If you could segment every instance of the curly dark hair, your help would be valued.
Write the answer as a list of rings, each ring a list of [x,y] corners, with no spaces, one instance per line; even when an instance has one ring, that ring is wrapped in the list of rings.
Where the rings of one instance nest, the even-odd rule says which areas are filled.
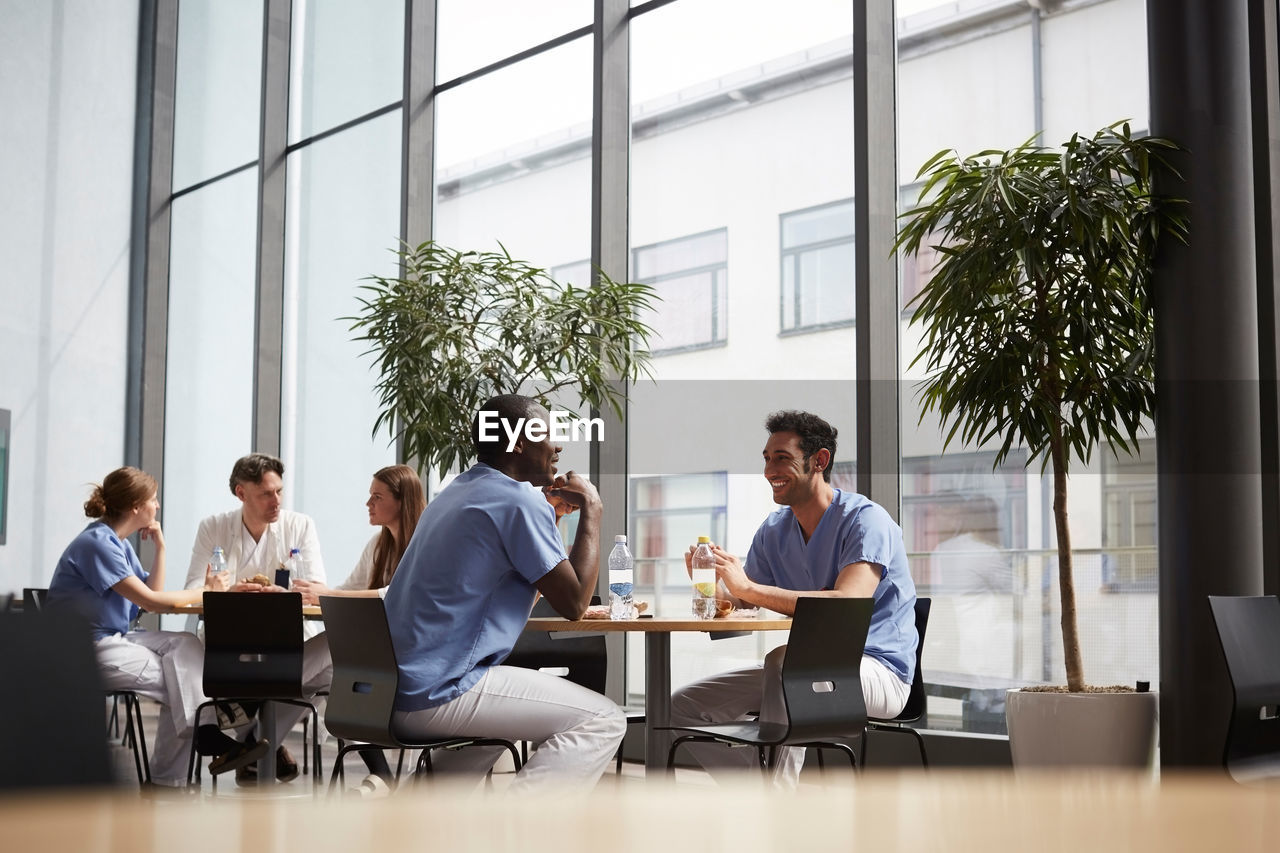
[[[229,480],[229,487],[234,496],[237,485],[251,483],[255,484],[260,483],[267,472],[272,471],[283,478],[284,465],[278,458],[262,453],[252,453],[237,460],[233,467]]]
[[[765,427],[771,435],[780,432],[792,432],[798,436],[806,464],[813,454],[823,448],[828,449],[834,463],[838,431],[822,418],[810,413],[792,410],[785,410],[772,413],[766,418]],[[829,464],[823,471],[824,481],[830,482],[833,465]]]

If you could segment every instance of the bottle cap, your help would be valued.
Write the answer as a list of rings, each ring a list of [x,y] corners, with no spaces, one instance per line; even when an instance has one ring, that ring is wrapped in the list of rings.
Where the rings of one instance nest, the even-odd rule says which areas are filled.
[[[627,543],[627,536],[624,534],[616,534],[615,537],[615,543]]]
[[[709,544],[710,540],[709,536],[699,536],[697,540],[698,544]]]
[[[300,555],[300,549],[298,548],[293,548],[290,552],[290,556]]]

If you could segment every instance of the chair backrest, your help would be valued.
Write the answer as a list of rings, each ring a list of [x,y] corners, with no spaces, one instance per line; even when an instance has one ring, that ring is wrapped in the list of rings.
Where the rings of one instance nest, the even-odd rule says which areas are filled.
[[[1253,596],[1243,597],[1209,596],[1209,601],[1233,689],[1233,711],[1224,752],[1224,765],[1234,778],[1243,780],[1265,776],[1280,776],[1280,598],[1273,596]]]
[[[391,730],[391,721],[398,684],[398,668],[382,598],[361,598],[322,596],[320,600],[333,667],[332,682],[325,712],[325,724],[330,733],[339,738],[393,746],[399,743]]]
[[[261,697],[302,698],[303,615],[300,593],[263,593],[205,592],[203,597],[205,629],[204,693],[211,697]]]
[[[789,724],[788,740],[816,740],[857,736],[865,727],[867,715],[860,677],[860,665],[871,620],[872,598],[828,598],[802,597],[797,600],[782,670],[782,683]]]
[[[895,722],[915,722],[925,715],[927,707],[927,701],[922,672],[922,662],[924,645],[931,608],[931,599],[926,597],[917,597],[915,605],[915,623],[918,635],[916,662],[912,683],[907,701],[902,711],[891,720]]]
[[[48,592],[48,588],[24,588],[22,597],[23,603],[23,610],[27,612],[38,612],[42,611],[47,600]]]
[[[108,785],[113,781],[105,728],[103,689],[88,622],[75,609],[57,609],[35,614],[0,613],[0,684],[5,685],[5,698],[0,703],[0,732],[4,732],[3,755],[0,759],[0,790],[87,785]]]
[[[570,637],[553,637],[550,631],[524,631],[503,665],[536,669],[567,670],[564,675],[569,681],[601,694],[605,693],[607,670],[607,651],[604,633],[575,635]],[[531,617],[550,617],[559,615],[545,598],[539,598],[531,612]]]

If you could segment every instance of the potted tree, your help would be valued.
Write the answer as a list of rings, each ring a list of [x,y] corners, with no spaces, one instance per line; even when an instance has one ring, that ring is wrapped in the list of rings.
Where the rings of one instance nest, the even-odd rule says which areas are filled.
[[[914,322],[924,329],[924,346],[912,364],[923,361],[928,373],[921,386],[922,415],[936,410],[945,430],[944,450],[957,437],[962,445],[997,443],[997,466],[1018,443],[1052,472],[1066,687],[1010,692],[1006,712],[1015,764],[1040,763],[1112,764],[1121,759],[1120,744],[1138,744],[1137,760],[1151,761],[1157,704],[1154,694],[1119,693],[1127,688],[1092,688],[1085,682],[1078,634],[1067,496],[1069,467],[1073,458],[1087,462],[1098,443],[1105,440],[1115,452],[1130,453],[1154,412],[1152,273],[1157,242],[1166,235],[1185,242],[1188,224],[1182,201],[1153,194],[1152,170],[1171,167],[1165,158],[1178,147],[1166,139],[1133,136],[1127,123],[1115,123],[1086,138],[1076,134],[1056,150],[1027,143],[1006,151],[987,150],[966,158],[944,150],[925,163],[918,175],[924,179],[918,206],[903,214],[896,246],[911,255],[932,244],[939,255],[928,282],[914,300]],[[1138,734],[1123,734],[1099,716],[1108,697],[1137,720]],[[1028,726],[1034,719],[1050,724],[1049,739],[1038,743]],[[1084,744],[1069,741],[1072,728],[1081,728]]]
[[[550,396],[565,389],[576,391],[580,405],[619,411],[623,395],[621,382],[647,374],[649,326],[641,319],[656,297],[648,285],[616,282],[600,271],[597,284],[585,289],[557,283],[544,271],[512,257],[503,246],[498,252],[461,251],[428,242],[399,249],[400,276],[368,276],[359,316],[349,317],[357,340],[367,341],[377,369],[380,410],[372,433],[384,430],[401,442],[401,457],[414,460],[421,471],[435,466],[441,476],[472,461],[470,422],[482,403],[495,394],[520,393],[537,398],[550,409]]]

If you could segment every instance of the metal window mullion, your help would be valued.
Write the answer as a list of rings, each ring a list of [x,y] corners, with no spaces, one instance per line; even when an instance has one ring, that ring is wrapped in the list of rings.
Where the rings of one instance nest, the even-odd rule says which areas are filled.
[[[157,475],[163,473],[166,390],[170,229],[178,25],[178,0],[145,0],[141,5],[139,63],[139,108],[136,122],[131,270],[130,281],[130,380],[125,460]]]
[[[899,417],[899,313],[897,303],[897,263],[893,253],[897,207],[895,74],[896,58],[894,4],[853,0],[854,221],[855,253],[856,416],[857,478],[858,490],[882,505],[896,521],[900,516],[901,486],[899,476],[901,443]]]
[[[278,455],[281,449],[282,422],[283,336],[286,184],[286,157],[288,127],[289,59],[291,32],[291,0],[265,0],[264,15],[260,112],[258,210],[255,283],[256,287],[254,397],[252,447],[258,451]]]
[[[591,222],[591,260],[593,267],[618,280],[627,280],[629,252],[628,216],[629,208],[630,100],[629,77],[629,0],[594,0],[592,69],[593,79]],[[590,472],[604,503],[600,532],[606,543],[610,534],[627,530],[628,510],[627,466],[628,427],[627,404],[624,400],[621,415],[608,408],[591,414],[604,420],[603,440],[592,442],[590,452]],[[609,697],[625,701],[625,647],[619,634],[610,636],[607,649],[612,660],[624,662],[624,666],[609,666],[606,688]],[[607,595],[607,572],[603,570],[609,548],[600,547],[601,570],[598,590]]]

